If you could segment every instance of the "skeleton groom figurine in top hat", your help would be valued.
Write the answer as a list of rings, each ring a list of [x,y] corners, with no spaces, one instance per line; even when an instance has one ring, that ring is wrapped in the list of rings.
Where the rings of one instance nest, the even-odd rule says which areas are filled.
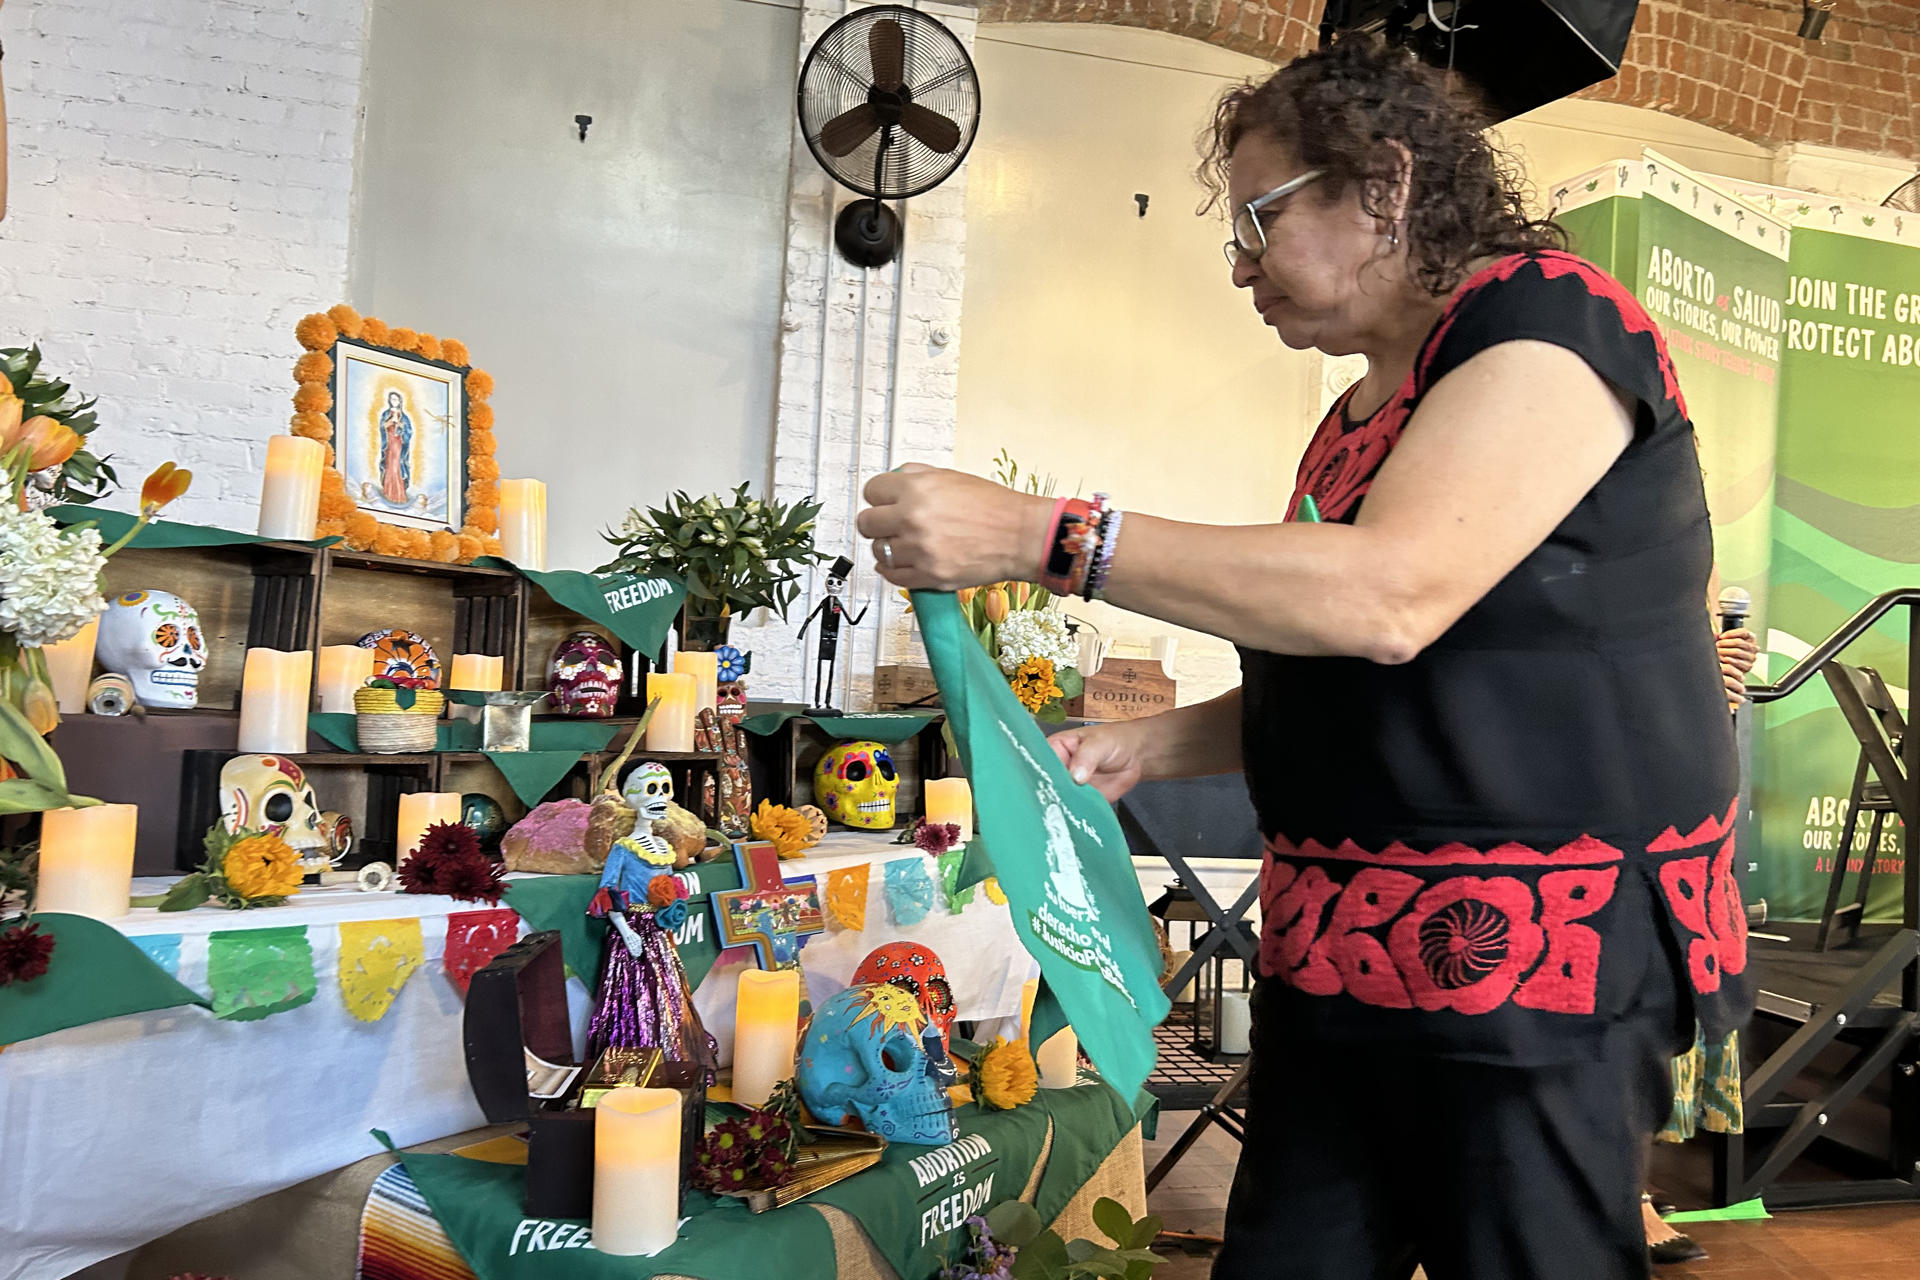
[[[865,606],[856,614],[849,614],[839,598],[847,586],[854,565],[851,560],[841,555],[828,571],[825,596],[803,623],[800,633],[802,639],[816,617],[820,620],[820,633],[817,652],[812,710],[817,713],[838,714],[833,707],[837,650],[843,617],[849,626],[859,626],[868,610]]]

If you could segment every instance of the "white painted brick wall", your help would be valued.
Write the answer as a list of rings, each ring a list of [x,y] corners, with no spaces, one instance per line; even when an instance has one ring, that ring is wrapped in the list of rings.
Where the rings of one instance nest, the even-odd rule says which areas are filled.
[[[114,455],[129,509],[148,469],[169,458],[195,471],[193,491],[172,510],[179,519],[247,529],[254,519],[266,438],[287,428],[296,320],[343,299],[366,0],[167,0],[149,5],[97,0],[33,0],[4,10],[5,69],[11,152],[9,210],[0,227],[0,345],[40,341],[47,368],[100,400],[96,447]]]
[[[845,262],[832,247],[832,223],[840,208],[858,197],[829,179],[810,153],[797,124],[793,133],[773,473],[775,494],[785,501],[814,494],[826,503],[817,535],[822,550],[853,557],[857,571],[849,594],[852,607],[873,604],[863,624],[843,634],[840,662],[842,706],[871,706],[871,673],[879,662],[908,661],[910,622],[898,597],[874,572],[870,551],[852,528],[866,479],[910,460],[945,466],[952,461],[965,252],[965,168],[933,191],[905,202],[904,254],[888,267],[866,272]],[[825,576],[819,574],[793,607],[791,623],[756,618],[734,629],[735,643],[754,651],[753,697],[805,700],[811,695],[814,636],[803,647],[793,639],[800,623],[819,602]],[[800,57],[832,22],[858,6],[842,0],[805,0]],[[971,48],[977,13],[970,4],[923,5]]]

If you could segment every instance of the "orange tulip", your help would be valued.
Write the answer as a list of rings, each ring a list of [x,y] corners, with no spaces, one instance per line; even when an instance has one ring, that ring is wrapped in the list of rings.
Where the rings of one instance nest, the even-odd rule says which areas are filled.
[[[989,622],[996,625],[1004,621],[1008,615],[1009,609],[1008,596],[1004,588],[997,585],[987,589],[985,600],[985,614]]]
[[[150,515],[183,495],[188,489],[193,475],[189,470],[177,468],[171,461],[162,464],[149,475],[143,484],[141,492],[141,509],[143,514]]]
[[[970,605],[978,588],[970,587],[961,589],[957,593],[957,601],[963,608]]]
[[[23,402],[17,397],[10,394],[0,394],[0,455],[10,453],[17,442],[22,426]]]
[[[22,423],[17,443],[30,449],[28,468],[31,472],[63,465],[78,451],[82,442],[80,435],[64,424],[46,415],[38,415]]]
[[[1025,582],[1013,582],[1009,584],[1012,607],[1017,610],[1023,610],[1027,608],[1034,589],[1033,584]]]
[[[58,726],[60,718],[56,698],[49,684],[33,676],[23,691],[21,710],[34,731],[43,736],[50,733]]]

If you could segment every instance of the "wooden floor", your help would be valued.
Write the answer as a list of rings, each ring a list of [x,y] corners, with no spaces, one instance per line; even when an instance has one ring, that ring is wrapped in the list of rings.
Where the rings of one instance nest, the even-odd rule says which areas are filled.
[[[1711,1253],[1709,1259],[1689,1265],[1658,1268],[1655,1275],[1665,1280],[1920,1280],[1920,1205],[1788,1212],[1763,1221],[1689,1225],[1686,1229]],[[1215,1126],[1150,1196],[1150,1208],[1163,1217],[1167,1230],[1217,1239],[1222,1231],[1225,1200],[1239,1146]],[[1654,1181],[1683,1208],[1704,1207],[1708,1184],[1704,1145],[1681,1148],[1663,1146],[1656,1151]],[[1212,1248],[1164,1238],[1157,1249],[1167,1261],[1156,1272],[1156,1280],[1207,1280],[1212,1262]],[[1149,1170],[1192,1119],[1191,1113],[1162,1115],[1157,1139],[1147,1145],[1146,1160]]]

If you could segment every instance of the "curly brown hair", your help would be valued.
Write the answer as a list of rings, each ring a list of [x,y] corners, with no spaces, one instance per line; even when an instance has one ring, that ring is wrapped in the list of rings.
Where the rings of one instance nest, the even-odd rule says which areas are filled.
[[[1485,138],[1486,122],[1478,109],[1447,88],[1443,75],[1373,37],[1351,37],[1297,58],[1264,81],[1235,87],[1224,94],[1202,139],[1198,177],[1210,193],[1200,210],[1203,214],[1225,201],[1232,151],[1244,137],[1254,133],[1292,149],[1306,166],[1325,170],[1321,199],[1338,200],[1351,182],[1358,184],[1361,207],[1368,215],[1383,218],[1405,168],[1397,142],[1412,159],[1405,233],[1413,277],[1435,297],[1451,292],[1479,257],[1566,246],[1565,232],[1549,219],[1533,219],[1525,210],[1525,184],[1515,163]]]

